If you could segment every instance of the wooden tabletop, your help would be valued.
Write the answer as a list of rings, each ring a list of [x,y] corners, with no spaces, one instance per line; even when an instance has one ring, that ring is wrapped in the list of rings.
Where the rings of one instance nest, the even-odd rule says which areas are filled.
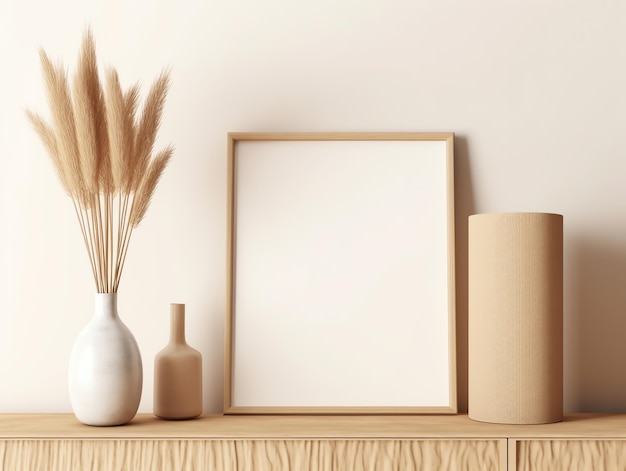
[[[114,427],[91,427],[79,423],[73,414],[0,414],[0,439],[41,438],[118,439],[222,439],[226,440],[251,439],[382,439],[457,438],[543,438],[547,437],[564,438],[626,438],[626,414],[576,414],[566,416],[563,422],[540,425],[514,425],[490,424],[473,421],[465,415],[383,416],[238,416],[206,415],[194,420],[176,421],[166,421],[158,419],[150,414],[138,414],[130,424]]]

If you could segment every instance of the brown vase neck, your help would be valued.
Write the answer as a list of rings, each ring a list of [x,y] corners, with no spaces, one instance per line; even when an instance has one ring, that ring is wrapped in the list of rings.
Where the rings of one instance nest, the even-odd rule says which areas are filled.
[[[186,344],[185,333],[185,304],[170,304],[170,316],[171,320],[170,335],[170,344]]]

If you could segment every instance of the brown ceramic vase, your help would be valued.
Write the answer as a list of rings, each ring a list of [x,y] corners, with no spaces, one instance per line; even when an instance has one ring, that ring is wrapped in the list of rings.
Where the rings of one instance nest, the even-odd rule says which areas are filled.
[[[202,414],[202,360],[200,352],[191,347],[186,343],[185,334],[185,304],[170,304],[171,325],[170,338],[168,345],[155,356],[154,385],[154,415],[161,418],[175,420],[194,418]]]

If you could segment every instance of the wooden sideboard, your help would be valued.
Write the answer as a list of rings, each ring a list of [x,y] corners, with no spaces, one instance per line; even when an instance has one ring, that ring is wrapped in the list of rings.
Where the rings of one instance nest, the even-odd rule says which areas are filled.
[[[519,426],[478,423],[463,415],[435,416],[246,416],[207,415],[191,421],[162,421],[149,414],[139,414],[130,424],[119,427],[91,427],[80,424],[72,414],[0,414],[0,471],[43,470],[221,470],[415,470],[603,470],[626,469],[626,415],[610,414],[569,414],[562,423]]]

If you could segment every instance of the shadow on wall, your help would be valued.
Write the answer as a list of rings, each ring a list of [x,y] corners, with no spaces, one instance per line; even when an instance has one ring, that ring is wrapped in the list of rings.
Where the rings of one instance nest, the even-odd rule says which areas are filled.
[[[204,345],[206,354],[203,354],[203,407],[204,413],[223,413],[224,396],[224,315],[225,308],[223,300],[219,300],[214,303],[202,307],[201,311],[209,321],[207,326],[208,332],[208,336],[210,340],[209,345]]]
[[[466,137],[456,135],[455,140],[455,177],[455,233],[456,283],[456,309],[457,313],[456,320],[457,342],[457,387],[458,409],[459,413],[467,412],[468,392],[468,261],[468,217],[475,212],[474,197],[472,189],[468,141]]]
[[[565,333],[565,379],[564,384],[566,400],[565,411],[588,412],[626,412],[626,242],[619,243],[587,238],[569,239],[565,251],[566,262],[565,309],[564,315]]]

